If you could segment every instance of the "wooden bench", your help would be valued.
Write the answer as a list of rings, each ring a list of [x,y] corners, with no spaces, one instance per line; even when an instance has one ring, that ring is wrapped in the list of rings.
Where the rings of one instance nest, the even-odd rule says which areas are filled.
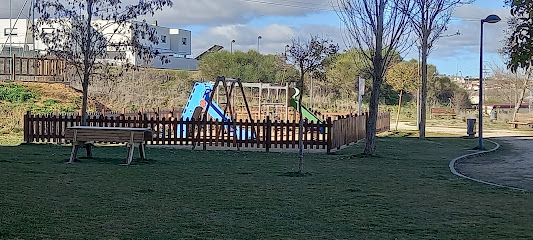
[[[432,108],[430,109],[430,113],[432,117],[437,116],[450,116],[453,118],[455,118],[456,114],[454,108],[439,108],[435,107],[437,108]]]
[[[114,127],[102,127],[80,126],[75,126],[73,127],[68,127],[65,132],[65,138],[72,141],[73,146],[69,162],[70,163],[74,162],[77,157],[77,153],[80,145],[89,142],[95,141],[96,142],[106,142],[127,143],[128,153],[126,163],[120,165],[128,165],[132,162],[134,148],[138,145],[140,152],[140,156],[142,159],[146,159],[145,150],[146,141],[152,140],[153,131],[149,128],[136,128]]]
[[[533,114],[525,113],[517,113],[514,121],[510,121],[506,123],[511,124],[512,124],[514,128],[518,128],[518,125],[533,125]]]

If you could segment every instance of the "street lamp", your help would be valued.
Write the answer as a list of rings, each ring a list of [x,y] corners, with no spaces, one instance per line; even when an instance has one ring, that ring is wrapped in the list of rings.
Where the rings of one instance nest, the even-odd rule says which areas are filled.
[[[496,15],[490,15],[486,18],[481,20],[481,24],[480,45],[480,53],[479,86],[479,102],[478,106],[479,114],[478,119],[479,117],[479,122],[478,145],[478,150],[484,149],[483,148],[483,143],[482,130],[483,122],[482,118],[483,110],[483,100],[482,96],[483,92],[483,87],[482,83],[483,75],[483,23],[496,23],[502,20],[501,19],[501,18]]]
[[[259,35],[257,38],[257,52],[259,52],[259,44],[261,38],[262,40],[262,36]]]
[[[230,52],[233,53],[233,43],[237,42],[234,40],[233,39],[230,43]]]

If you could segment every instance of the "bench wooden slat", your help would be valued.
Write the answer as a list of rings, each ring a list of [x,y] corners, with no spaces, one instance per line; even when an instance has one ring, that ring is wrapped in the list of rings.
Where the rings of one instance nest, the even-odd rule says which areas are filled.
[[[430,111],[431,116],[450,116],[454,117],[457,115],[454,108],[431,108]]]
[[[520,125],[533,125],[533,114],[525,113],[517,113],[514,121],[510,121],[506,123],[514,125],[514,128],[517,128],[519,124]]]
[[[65,132],[65,138],[74,140],[74,132],[76,132],[76,141],[91,141],[114,142],[130,142],[131,135],[133,132],[133,143],[139,143],[152,140],[152,136],[151,132],[144,131],[118,130],[102,130],[94,129],[96,130],[82,129],[74,129],[68,128]]]

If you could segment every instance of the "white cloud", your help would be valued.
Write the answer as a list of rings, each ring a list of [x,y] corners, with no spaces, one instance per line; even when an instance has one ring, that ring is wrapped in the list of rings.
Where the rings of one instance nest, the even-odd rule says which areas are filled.
[[[213,26],[225,24],[236,24],[243,23],[255,18],[265,16],[299,16],[322,11],[326,9],[331,9],[329,0],[309,0],[305,1],[287,0],[226,0],[198,0],[194,1],[186,0],[174,0],[173,7],[156,14],[158,21],[167,26],[192,25],[209,25]]]
[[[479,53],[481,20],[491,14],[496,14],[502,18],[501,22],[494,24],[484,23],[484,52],[495,53],[503,46],[502,42],[505,38],[504,31],[507,27],[506,19],[510,16],[509,9],[490,9],[472,5],[463,5],[456,10],[447,32],[444,35],[452,34],[459,31],[462,35],[441,38],[435,46],[435,51],[430,57],[446,57],[466,54]]]
[[[299,27],[293,27],[277,24],[272,24],[262,27],[254,27],[242,24],[236,24],[234,25],[227,25],[214,27],[210,28],[203,32],[194,34],[193,39],[193,55],[199,54],[215,44],[223,46],[226,50],[230,51],[230,42],[233,40],[237,41],[233,45],[233,51],[240,51],[257,50],[258,35],[262,37],[259,41],[259,48],[261,53],[270,54],[283,53],[286,45],[291,44],[291,40],[299,38],[303,40],[310,38],[311,35],[317,35],[321,37],[330,38],[341,45],[340,33],[337,27],[322,25],[306,25]]]
[[[506,19],[511,16],[508,8],[491,9],[474,5],[464,5],[457,8],[453,15],[447,32],[442,35],[452,35],[458,31],[462,34],[461,35],[445,37],[439,39],[429,57],[428,62],[437,65],[439,71],[448,74],[454,74],[458,71],[462,71],[463,75],[474,75],[479,71],[480,31],[481,20],[491,14],[495,14],[502,18],[501,22],[494,24],[484,23],[484,50],[485,60],[497,65],[502,65],[502,59],[497,59],[499,49],[503,46],[502,42],[505,38],[504,31],[507,27]],[[416,46],[414,46],[409,52],[406,57],[407,59],[416,58],[418,57]]]

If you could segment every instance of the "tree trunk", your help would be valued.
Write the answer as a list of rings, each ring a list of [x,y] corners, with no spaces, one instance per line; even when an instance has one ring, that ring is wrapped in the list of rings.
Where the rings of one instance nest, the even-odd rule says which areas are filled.
[[[376,136],[376,127],[379,101],[379,97],[382,83],[383,79],[383,48],[383,35],[384,30],[383,26],[384,22],[384,17],[385,3],[381,0],[378,7],[377,24],[377,28],[375,33],[376,37],[376,52],[373,61],[373,83],[369,106],[369,114],[366,123],[366,130],[365,145],[364,154],[369,155],[376,155],[376,146],[375,142]]]
[[[398,109],[397,113],[396,122],[395,130],[397,131],[398,129],[398,124],[400,115],[401,107],[402,100],[403,90],[400,90],[399,98]]]
[[[427,88],[428,78],[427,74],[428,70],[427,67],[428,45],[429,31],[426,29],[423,30],[423,35],[421,48],[422,74],[421,99],[420,108],[420,112],[419,135],[419,139],[425,139],[426,127],[426,121],[427,99]]]
[[[82,89],[83,93],[82,106],[82,112],[81,125],[83,126],[87,125],[87,121],[88,89],[90,73],[90,62],[91,62],[89,58],[90,54],[94,52],[95,50],[91,48],[92,36],[92,28],[91,23],[93,12],[92,5],[93,7],[93,0],[87,0],[87,17],[86,34],[86,38],[83,44],[82,49],[84,50],[83,57],[84,55],[83,64],[83,74]]]
[[[82,84],[82,90],[83,94],[82,101],[82,109],[81,126],[86,126],[87,124],[87,116],[88,96],[88,90],[89,80],[89,76],[88,72],[86,73],[84,73]]]
[[[513,113],[513,121],[516,121],[516,116],[523,101],[528,85],[529,80],[531,73],[531,63],[530,65],[526,71],[526,77],[523,82],[522,84],[522,88],[520,89],[520,93],[519,97],[515,103],[515,105]]]
[[[302,104],[303,94],[304,76],[305,74],[303,68],[303,64],[299,64],[301,65],[301,71],[300,82],[299,86],[301,90],[299,97],[298,111],[299,113],[299,134],[298,132],[299,138],[298,144],[299,148],[299,156],[298,167],[298,171],[300,174],[303,173],[303,131],[304,133],[303,126],[303,121]]]

